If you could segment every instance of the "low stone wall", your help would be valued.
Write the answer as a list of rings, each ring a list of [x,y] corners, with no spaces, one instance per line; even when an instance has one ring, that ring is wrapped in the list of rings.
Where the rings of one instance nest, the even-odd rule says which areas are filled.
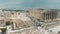
[[[41,34],[40,30],[36,29],[38,28],[32,27],[30,28],[28,28],[21,30],[13,32],[10,32],[10,34]]]

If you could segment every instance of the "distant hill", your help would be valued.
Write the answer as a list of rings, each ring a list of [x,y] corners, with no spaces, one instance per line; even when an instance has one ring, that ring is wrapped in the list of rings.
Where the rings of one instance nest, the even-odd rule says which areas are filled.
[[[24,12],[26,10],[20,10],[8,9],[2,9],[2,11],[13,11],[20,12]]]

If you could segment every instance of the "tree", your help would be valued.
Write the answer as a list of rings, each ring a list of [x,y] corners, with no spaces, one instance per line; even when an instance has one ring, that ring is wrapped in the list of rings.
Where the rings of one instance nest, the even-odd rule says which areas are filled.
[[[6,24],[7,26],[10,25],[10,21],[7,21]]]

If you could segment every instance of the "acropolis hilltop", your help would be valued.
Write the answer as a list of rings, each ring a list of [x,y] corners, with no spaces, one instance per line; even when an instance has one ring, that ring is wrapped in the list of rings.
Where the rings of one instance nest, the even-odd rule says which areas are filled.
[[[60,14],[59,14],[60,10],[56,9],[7,10],[7,9],[0,9],[0,32],[1,34],[56,34],[60,32],[60,29],[59,29],[60,27],[59,27],[60,26],[60,16],[59,16]],[[46,32],[48,32],[46,33]],[[58,29],[57,28],[58,28]],[[59,29],[59,30],[58,30]]]

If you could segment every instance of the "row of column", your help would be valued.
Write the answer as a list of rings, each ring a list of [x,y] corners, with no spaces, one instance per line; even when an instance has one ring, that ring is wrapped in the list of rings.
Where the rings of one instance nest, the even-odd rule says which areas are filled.
[[[52,19],[50,20],[52,20],[56,18],[57,17],[57,13],[53,12],[49,12],[51,13],[48,12],[46,13],[44,13],[43,17],[44,15],[43,19],[46,20]]]

